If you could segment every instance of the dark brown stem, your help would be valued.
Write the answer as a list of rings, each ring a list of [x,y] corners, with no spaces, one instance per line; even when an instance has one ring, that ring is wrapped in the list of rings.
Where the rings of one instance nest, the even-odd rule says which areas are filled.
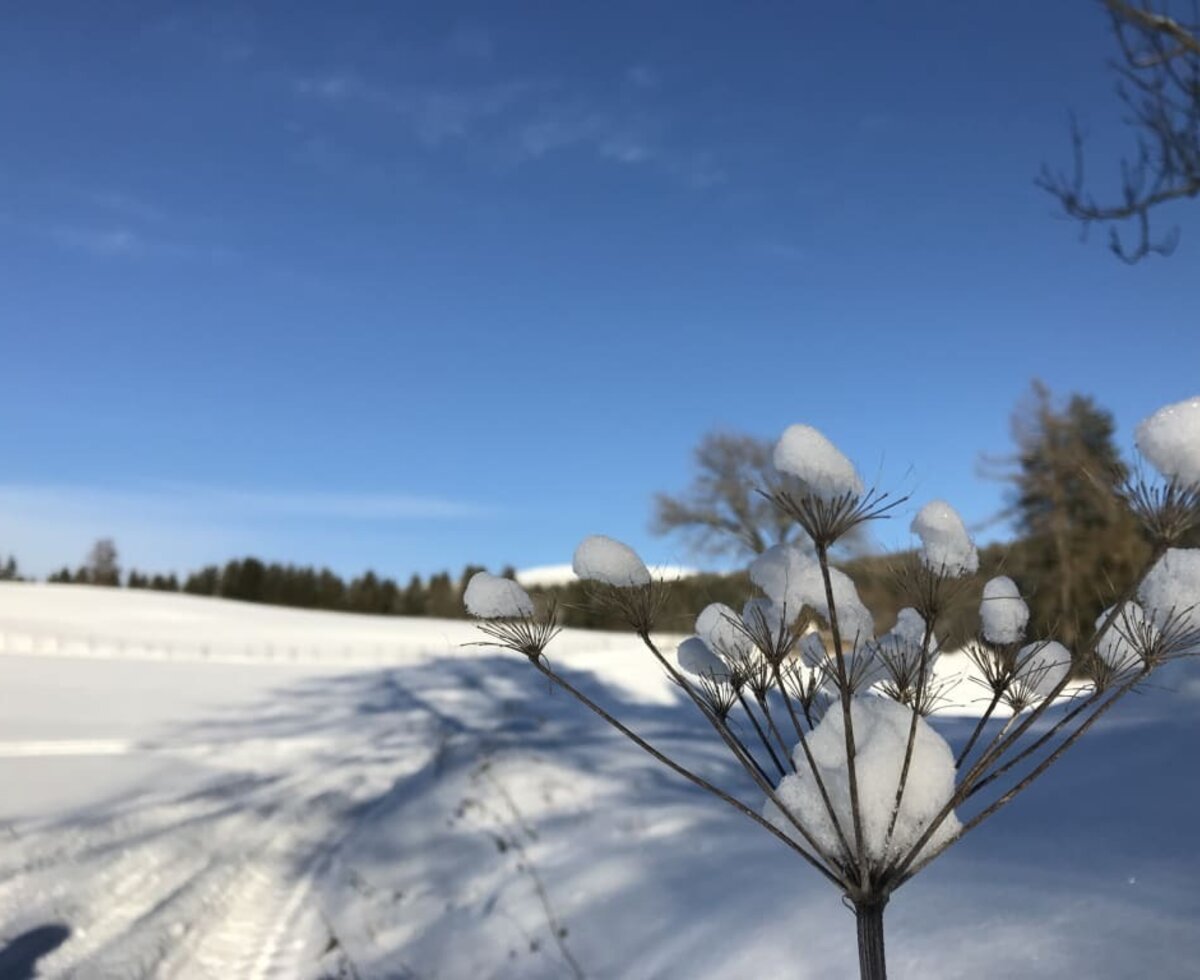
[[[715,717],[681,674],[662,654],[645,631],[637,634],[668,674],[685,693],[742,765],[744,769],[759,788],[796,830],[817,855],[831,867],[840,867],[839,863],[818,844],[811,833],[779,798],[772,783],[761,776],[752,762],[745,757],[744,750],[721,721]],[[823,865],[822,870],[828,879],[839,882],[840,888],[846,886]]]
[[[768,723],[770,729],[773,735],[784,754],[788,756],[790,761],[792,753],[788,749],[786,743],[779,730],[770,711],[768,703],[764,693],[764,697],[758,703]],[[793,759],[792,763],[793,771],[797,771]]]
[[[995,769],[991,773],[972,784],[966,794],[967,799],[986,786],[998,779],[1030,755],[1034,753],[1052,739],[1054,735],[1101,697],[1101,692],[1097,692],[1090,697],[1083,700],[1033,743],[1003,765]]]
[[[928,649],[933,629],[933,620],[932,615],[925,626],[921,650],[921,662],[907,738],[905,752],[892,810],[884,840],[883,854],[886,855],[893,836],[901,807],[911,765],[919,717],[919,707],[926,680],[928,665]]]
[[[753,712],[749,703],[744,697],[742,691],[738,688],[737,697],[747,716],[750,720],[761,742],[777,769],[780,776],[786,775],[787,771],[775,751],[770,741]],[[774,726],[766,710],[765,705],[761,705],[768,722],[773,730]]]
[[[987,708],[975,727],[967,743],[957,758],[955,763],[956,769],[960,768],[963,764],[985,728],[999,702],[1002,693],[1002,689],[994,692],[993,696]]]
[[[842,712],[853,828],[855,837],[855,854],[860,886],[866,888],[868,874],[864,853],[864,842],[855,757],[856,751],[850,702],[851,698],[844,660],[842,642],[833,594],[827,550],[823,545],[817,544],[817,554],[822,574],[834,650],[834,658],[839,680],[840,696]]]
[[[855,904],[860,974],[860,980],[886,980],[886,966],[883,917],[887,899],[864,901]]]
[[[1142,679],[1140,675],[1116,690],[1109,699],[1102,704],[1073,732],[1056,749],[1022,780],[987,808],[978,814],[964,825],[960,838],[1004,806],[1030,785],[1039,777],[1059,758],[1101,717]]]
[[[834,875],[815,857],[798,844],[787,834],[752,809],[723,790],[687,769],[667,756],[622,723],[563,678],[550,669],[541,658],[531,659],[531,663],[553,683],[557,684],[618,731],[659,762],[698,787],[722,800],[770,833],[798,854],[835,886],[844,889],[844,883]]]

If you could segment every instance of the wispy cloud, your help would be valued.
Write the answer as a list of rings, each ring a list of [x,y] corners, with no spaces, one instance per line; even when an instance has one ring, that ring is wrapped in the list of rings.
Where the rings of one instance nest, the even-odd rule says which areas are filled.
[[[292,78],[290,87],[297,96],[333,108],[390,114],[400,121],[413,139],[426,148],[438,148],[451,143],[470,143],[506,165],[550,160],[561,153],[584,153],[617,166],[647,168],[698,189],[722,183],[728,178],[711,151],[678,145],[665,138],[667,127],[657,112],[629,93],[611,100],[573,95],[563,83],[530,80],[448,85],[430,83],[401,86],[381,85],[352,70]],[[657,86],[657,75],[645,65],[628,69],[621,81],[637,91]]]
[[[138,233],[127,227],[89,228],[64,225],[54,225],[43,230],[45,236],[63,248],[86,252],[95,256],[107,258],[137,256],[146,254],[149,250],[147,241]]]
[[[456,86],[411,86],[392,88],[376,85],[351,71],[295,78],[292,83],[295,94],[333,106],[357,106],[391,113],[405,122],[412,135],[423,145],[435,147],[451,140],[465,138],[483,122],[501,115],[531,89],[528,83],[517,82]]]
[[[583,147],[591,150],[604,159],[623,164],[648,163],[658,155],[649,136],[650,125],[644,120],[620,117],[580,105],[558,104],[542,108],[533,119],[519,126],[514,135],[518,152],[528,159],[540,159],[556,152]]]
[[[164,484],[156,487],[133,489],[63,485],[0,484],[0,505],[8,509],[50,509],[79,514],[130,511],[161,517],[190,515],[205,517],[248,518],[276,517],[321,520],[391,521],[476,518],[490,512],[478,504],[436,496],[317,491],[307,492],[250,490],[189,484]]]

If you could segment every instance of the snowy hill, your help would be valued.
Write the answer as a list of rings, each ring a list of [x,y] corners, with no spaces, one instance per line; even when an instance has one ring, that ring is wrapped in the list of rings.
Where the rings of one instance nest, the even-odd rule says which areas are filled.
[[[517,571],[516,580],[526,588],[547,587],[569,584],[579,580],[570,564],[537,566]],[[698,570],[684,566],[668,565],[650,565],[649,569],[652,576],[657,579],[668,581],[684,578],[699,574]]]
[[[320,977],[543,978],[574,976],[572,961],[590,978],[846,977],[854,971],[853,922],[826,884],[735,813],[674,778],[538,678],[519,657],[476,646],[470,623],[305,612],[184,596],[79,587],[1,584],[0,600],[0,977],[48,935],[36,965],[44,976],[316,978]],[[895,896],[889,911],[888,949],[895,978],[1193,977],[1200,954],[1200,851],[1194,843],[1200,800],[1192,770],[1200,739],[1200,684],[1184,671],[1112,713],[1051,776]],[[709,773],[733,780],[730,761],[634,642],[616,634],[566,632],[550,650],[559,668],[665,748]],[[934,722],[952,742],[966,737],[971,719],[949,715]],[[964,686],[957,714],[971,715],[977,695]]]

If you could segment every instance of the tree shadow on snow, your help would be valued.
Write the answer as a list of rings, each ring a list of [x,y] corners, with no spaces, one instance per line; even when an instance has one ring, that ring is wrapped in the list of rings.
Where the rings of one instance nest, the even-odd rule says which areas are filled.
[[[62,945],[70,935],[70,930],[62,924],[54,923],[33,928],[9,940],[0,950],[0,980],[29,980],[37,975],[37,961]]]

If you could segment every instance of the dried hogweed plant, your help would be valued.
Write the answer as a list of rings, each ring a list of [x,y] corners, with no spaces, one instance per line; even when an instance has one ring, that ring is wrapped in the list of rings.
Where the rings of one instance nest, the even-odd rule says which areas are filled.
[[[896,890],[1030,786],[1114,705],[1169,661],[1200,654],[1200,550],[1176,547],[1181,537],[1200,522],[1200,397],[1162,409],[1139,426],[1136,443],[1163,481],[1137,477],[1121,494],[1152,540],[1153,554],[1137,584],[1100,617],[1090,641],[1074,652],[1052,639],[1026,637],[1029,610],[1016,583],[1007,577],[992,578],[982,588],[980,633],[965,651],[990,697],[966,744],[957,753],[926,719],[940,701],[946,680],[936,673],[939,619],[978,571],[978,554],[956,510],[940,500],[924,505],[911,524],[922,545],[914,561],[900,569],[899,584],[909,601],[892,629],[880,636],[851,579],[830,564],[830,551],[851,529],[886,516],[901,502],[865,488],[852,463],[817,430],[800,424],[788,428],[774,450],[777,484],[761,491],[806,532],[812,549],[780,544],[755,558],[748,571],[760,593],[739,612],[717,603],[700,611],[693,635],[669,658],[651,636],[665,590],[630,547],[601,535],[584,539],[574,555],[573,570],[613,606],[734,757],[764,798],[748,802],[667,756],[573,685],[550,665],[544,651],[558,630],[553,609],[540,611],[518,583],[481,572],[469,582],[464,603],[493,642],[527,656],[529,664],[675,773],[731,806],[791,850],[845,897],[856,913],[860,976],[866,980],[886,978],[883,913]]]

